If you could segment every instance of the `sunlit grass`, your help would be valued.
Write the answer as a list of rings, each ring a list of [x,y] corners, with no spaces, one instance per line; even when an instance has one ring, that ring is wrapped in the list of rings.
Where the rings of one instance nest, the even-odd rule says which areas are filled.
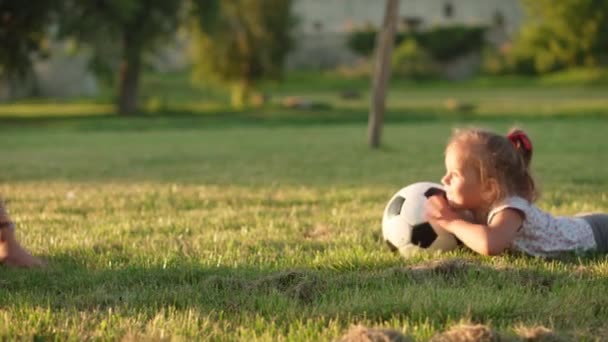
[[[114,112],[114,107],[110,104],[86,103],[18,103],[16,104],[0,104],[0,117],[58,117],[69,116],[73,117],[102,115]]]

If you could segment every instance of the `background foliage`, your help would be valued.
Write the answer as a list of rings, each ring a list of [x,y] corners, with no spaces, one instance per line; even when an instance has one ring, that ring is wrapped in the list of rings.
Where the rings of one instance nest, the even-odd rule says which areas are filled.
[[[488,69],[497,73],[508,73],[541,74],[569,68],[584,67],[596,67],[605,66],[608,59],[608,43],[605,38],[608,34],[608,2],[597,0],[569,0],[557,2],[544,0],[536,1],[522,1],[528,19],[523,25],[515,38],[512,46],[508,46],[496,55],[489,55],[490,63],[494,64]]]
[[[294,22],[291,12],[291,0],[228,0],[218,2],[218,18],[207,19],[199,14],[195,23],[195,44],[193,49],[195,78],[215,80],[221,84],[227,84],[233,88],[232,104],[239,108],[245,105],[255,84],[262,79],[279,79],[282,75],[284,61],[292,45],[291,32]],[[199,9],[205,8],[200,4]]]
[[[427,31],[415,32],[397,32],[394,43],[399,44],[403,41],[408,40],[413,40],[420,46],[427,50],[433,58],[437,61],[445,62],[474,51],[480,51],[484,44],[483,36],[485,29],[484,27],[456,25],[452,26],[433,28]],[[377,32],[374,28],[363,29],[352,32],[348,39],[348,46],[357,53],[364,56],[370,56],[374,48],[374,43]]]
[[[19,1],[1,1],[0,4],[0,76],[11,77],[23,76],[28,71],[31,66],[31,55],[37,53],[43,53],[48,44],[45,44],[49,30],[49,26],[53,19],[58,13],[60,0],[50,0],[48,1],[37,1],[25,6]]]

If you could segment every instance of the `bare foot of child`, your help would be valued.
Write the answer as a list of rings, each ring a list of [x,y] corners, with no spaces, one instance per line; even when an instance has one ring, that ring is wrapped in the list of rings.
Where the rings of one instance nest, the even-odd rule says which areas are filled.
[[[28,268],[45,266],[45,263],[41,260],[33,256],[20,245],[15,238],[13,227],[8,227],[0,230],[0,263],[12,267],[23,267]]]
[[[19,245],[9,247],[0,245],[0,263],[10,267],[21,267],[28,268],[45,266],[45,263],[41,260],[33,256]]]

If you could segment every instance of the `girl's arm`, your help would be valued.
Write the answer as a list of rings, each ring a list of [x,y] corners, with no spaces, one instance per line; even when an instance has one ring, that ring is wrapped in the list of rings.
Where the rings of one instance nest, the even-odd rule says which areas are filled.
[[[471,223],[461,219],[457,212],[450,207],[446,199],[441,196],[433,196],[428,200],[427,211],[427,217],[434,227],[439,227],[453,234],[467,246],[476,252],[485,255],[496,255],[502,253],[505,249],[509,247],[515,236],[523,221],[522,217],[519,211],[512,209],[506,209],[499,212],[493,217],[492,222],[488,225]]]

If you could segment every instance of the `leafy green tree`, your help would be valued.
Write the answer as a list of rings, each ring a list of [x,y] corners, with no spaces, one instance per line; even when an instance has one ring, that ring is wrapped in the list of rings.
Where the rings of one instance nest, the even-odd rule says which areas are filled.
[[[17,77],[26,73],[31,67],[31,57],[34,53],[43,51],[45,46],[46,37],[49,26],[55,13],[58,8],[58,1],[54,0],[36,1],[30,1],[26,4],[21,0],[0,0],[0,76],[7,77]]]
[[[98,67],[110,61],[104,58],[113,53],[119,55],[118,80],[118,112],[123,115],[134,114],[137,110],[137,100],[140,74],[142,69],[142,58],[144,53],[153,49],[172,36],[176,30],[180,21],[184,1],[172,0],[99,0],[93,1],[71,0],[65,0],[64,16],[62,18],[62,33],[67,36],[73,36],[81,43],[92,46]]]
[[[194,18],[193,29],[195,38],[194,55],[194,78],[212,80],[232,88],[232,105],[239,108],[246,104],[256,83],[262,79],[280,79],[286,55],[292,46],[290,31],[294,21],[290,11],[292,0],[194,0]]]
[[[608,1],[602,0],[562,0],[558,1],[546,0],[522,0],[528,19],[524,24],[516,41],[512,52],[513,64],[524,66],[528,65],[533,67],[535,71],[540,73],[575,66],[595,66],[601,63],[606,56],[608,45]]]

